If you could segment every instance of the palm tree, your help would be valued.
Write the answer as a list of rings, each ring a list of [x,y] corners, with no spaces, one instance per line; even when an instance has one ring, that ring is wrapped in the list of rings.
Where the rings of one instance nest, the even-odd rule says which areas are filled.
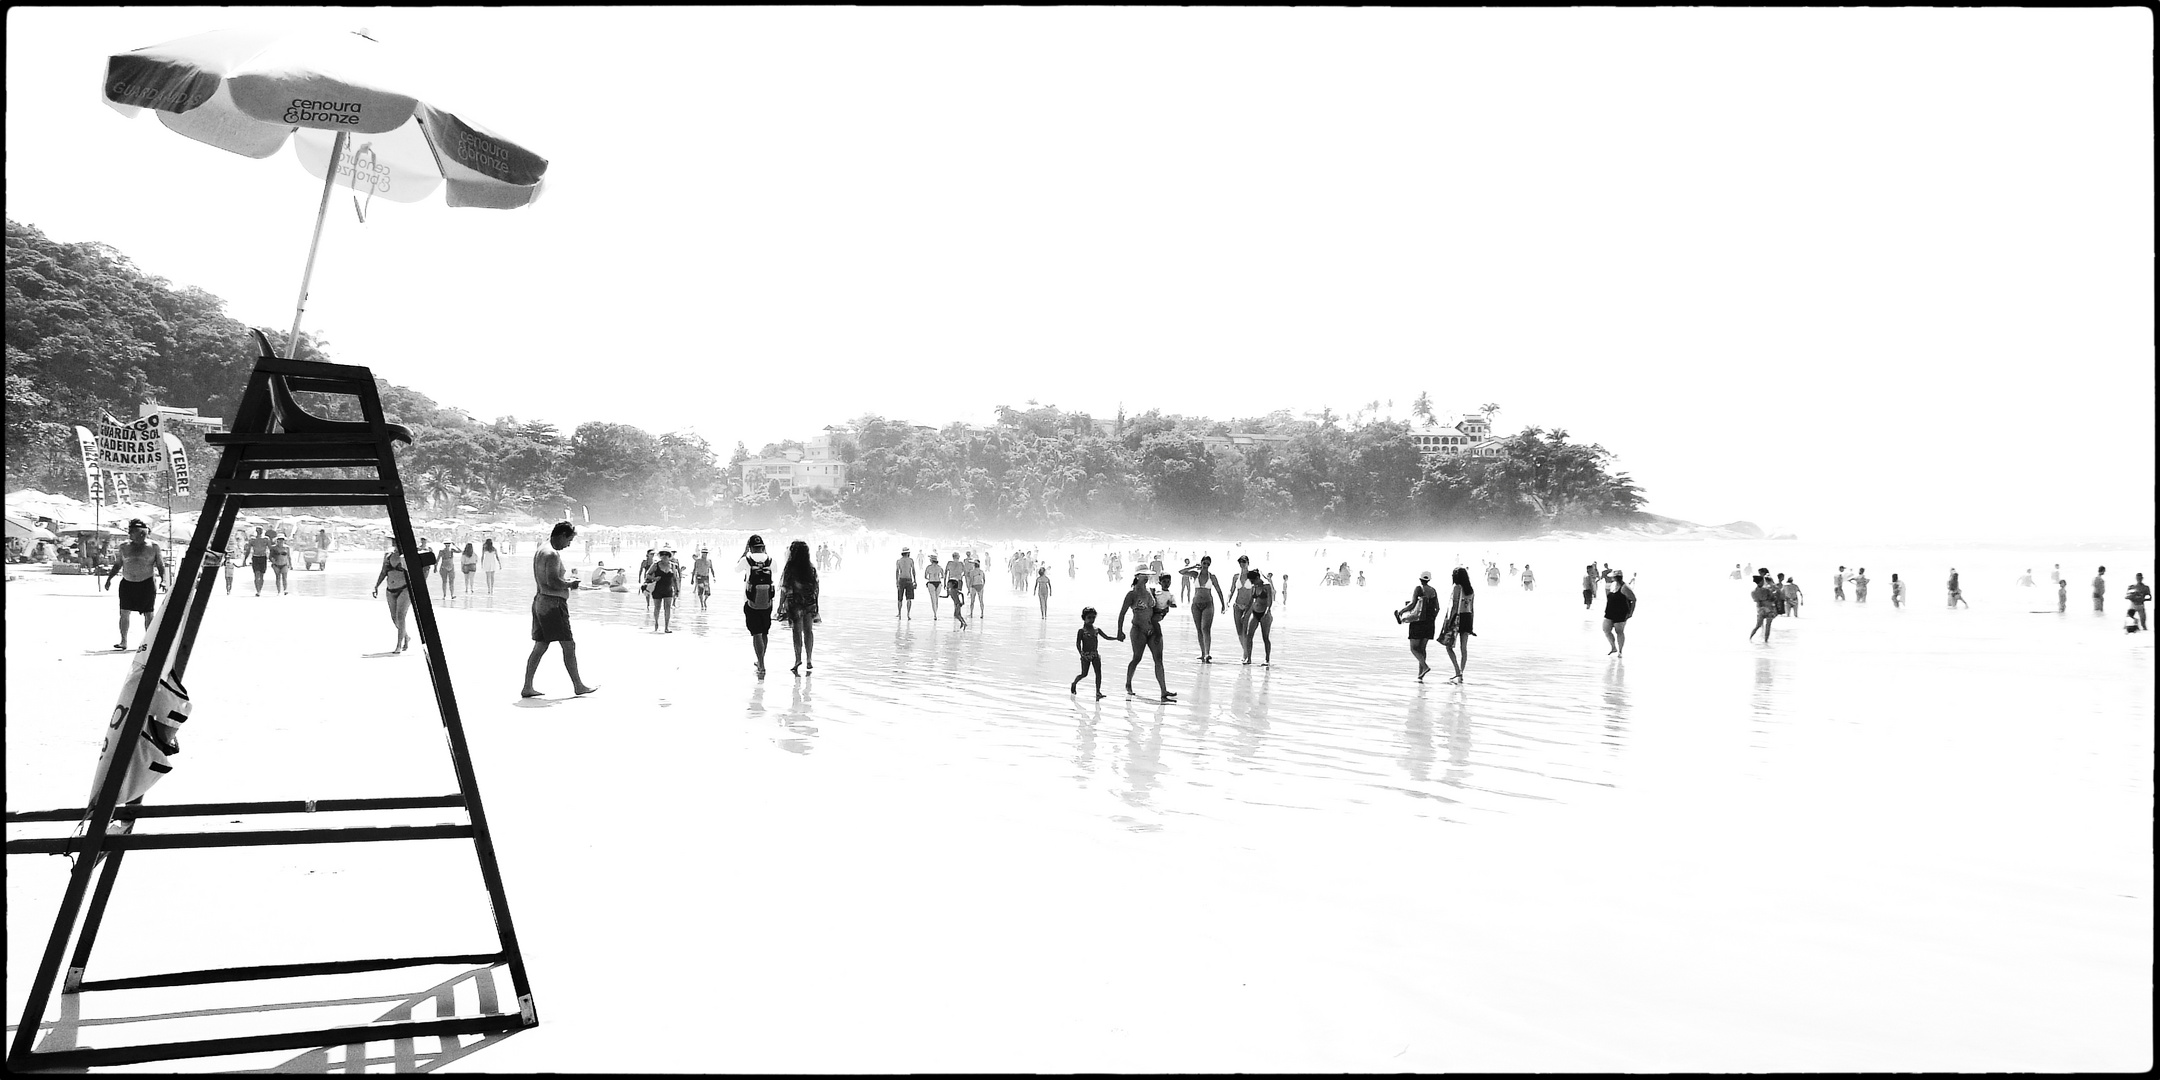
[[[1433,420],[1433,411],[1430,393],[1422,391],[1413,402],[1412,409],[1413,415],[1424,419],[1429,422]]]

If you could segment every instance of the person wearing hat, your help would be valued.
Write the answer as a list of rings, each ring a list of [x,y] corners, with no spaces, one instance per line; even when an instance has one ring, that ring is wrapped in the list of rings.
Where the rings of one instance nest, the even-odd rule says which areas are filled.
[[[113,564],[107,573],[101,588],[110,588],[113,577],[118,574],[122,580],[118,593],[119,609],[119,641],[113,648],[118,651],[126,651],[130,611],[140,613],[145,627],[141,649],[147,649],[151,621],[157,595],[166,588],[166,570],[159,545],[148,539],[148,525],[143,519],[133,518],[127,524],[129,539],[120,546]]]
[[[1434,636],[1434,624],[1439,610],[1439,596],[1431,584],[1432,575],[1429,570],[1421,572],[1418,583],[1409,601],[1394,613],[1398,623],[1407,623],[1409,646],[1419,665],[1417,677],[1420,682],[1431,669],[1427,657],[1427,644]]]
[[[756,659],[755,667],[758,677],[762,678],[766,673],[764,662],[777,590],[774,580],[772,556],[767,551],[761,535],[751,534],[735,567],[745,582],[745,597],[744,612],[746,627],[751,637]]]
[[[275,578],[277,592],[281,595],[289,594],[289,574],[291,566],[291,551],[289,542],[283,534],[273,534],[270,552],[271,565]]]
[[[711,590],[711,582],[714,570],[707,548],[701,544],[692,566],[692,572],[695,588],[701,611],[706,610]]]
[[[904,546],[896,563],[896,618],[902,618],[903,607],[908,620],[912,619],[912,604],[916,591],[916,567],[909,548]]]
[[[662,548],[647,572],[655,632],[672,633],[672,614],[679,578],[679,565],[674,560],[672,550]]]

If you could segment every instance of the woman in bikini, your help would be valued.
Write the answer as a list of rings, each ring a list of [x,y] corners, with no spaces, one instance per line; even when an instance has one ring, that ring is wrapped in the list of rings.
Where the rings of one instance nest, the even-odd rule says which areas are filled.
[[[1272,648],[1271,635],[1274,588],[1263,580],[1259,570],[1249,570],[1246,574],[1246,585],[1240,592],[1249,592],[1250,604],[1246,625],[1244,652],[1246,664],[1250,664],[1252,638],[1257,634],[1263,646],[1263,668],[1271,665]]]
[[[1212,625],[1214,613],[1218,606],[1227,606],[1220,583],[1211,570],[1211,556],[1203,555],[1197,564],[1187,566],[1178,572],[1192,587],[1191,611],[1200,649],[1199,659],[1205,663],[1212,663]]]
[[[396,548],[396,541],[392,538],[371,596],[381,596],[386,579],[394,575],[397,579],[388,587],[388,605],[390,618],[397,630],[397,642],[392,653],[403,653],[410,643],[405,622],[411,601],[407,593],[409,579],[402,555]]]

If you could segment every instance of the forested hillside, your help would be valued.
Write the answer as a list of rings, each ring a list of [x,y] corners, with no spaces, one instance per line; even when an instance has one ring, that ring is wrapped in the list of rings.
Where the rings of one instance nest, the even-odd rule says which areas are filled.
[[[776,487],[740,496],[733,466],[752,455],[740,441],[725,462],[705,439],[689,431],[655,434],[624,422],[588,420],[567,435],[546,422],[473,419],[485,406],[442,407],[416,390],[380,383],[387,413],[417,434],[399,461],[417,513],[558,514],[564,505],[582,505],[595,523],[734,525],[816,512],[823,503],[879,526],[1008,531],[1080,529],[1201,532],[1513,535],[1633,520],[1644,500],[1629,475],[1612,471],[1610,452],[1556,430],[1526,429],[1505,439],[1503,457],[1421,460],[1406,424],[1363,412],[1345,419],[1328,410],[1219,420],[1148,412],[1098,425],[1096,418],[1029,401],[1021,408],[999,406],[993,425],[936,424],[881,417],[834,418],[832,432],[850,484],[839,495],[792,500]],[[100,409],[128,419],[146,399],[231,418],[254,354],[251,336],[214,295],[140,272],[118,251],[98,243],[61,244],[12,219],[6,222],[6,484],[84,495],[70,427],[94,424]],[[1284,441],[1239,447],[1204,441],[1236,432],[1284,436]],[[197,435],[183,433],[202,474],[214,460]],[[303,333],[301,358],[336,360]],[[759,457],[801,446],[791,443],[765,445]],[[1430,415],[1425,394],[1414,412]]]

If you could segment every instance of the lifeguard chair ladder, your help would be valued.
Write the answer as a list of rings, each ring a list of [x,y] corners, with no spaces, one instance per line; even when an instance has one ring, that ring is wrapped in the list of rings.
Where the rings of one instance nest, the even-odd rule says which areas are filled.
[[[7,813],[7,823],[88,820],[81,837],[8,840],[6,854],[78,854],[6,1061],[10,1069],[64,1069],[279,1050],[347,1046],[386,1040],[508,1031],[537,1025],[537,1017],[428,592],[416,583],[411,593],[430,678],[460,790],[453,795],[166,805],[117,804],[131,749],[142,736],[160,674],[183,674],[217,576],[211,553],[224,551],[241,508],[323,505],[387,506],[398,550],[414,568],[418,552],[393,454],[393,441],[411,442],[410,430],[387,421],[369,368],[279,358],[260,329],[255,331],[261,350],[229,433],[205,436],[224,450],[166,605],[194,593],[179,619],[158,619],[143,676],[117,730],[114,756],[91,808]],[[124,856],[130,850],[421,840],[471,838],[489,898],[499,946],[494,951],[455,955],[304,962],[86,981],[83,975]],[[507,965],[518,1012],[366,1024],[164,1043],[41,1051],[34,1048],[79,913],[85,917],[64,977],[63,993],[275,979],[450,964]],[[469,823],[131,835],[131,823],[140,819],[462,807]],[[292,397],[295,391],[353,396],[364,420],[342,421],[311,415]],[[264,474],[331,468],[372,469],[370,478],[274,478]]]

